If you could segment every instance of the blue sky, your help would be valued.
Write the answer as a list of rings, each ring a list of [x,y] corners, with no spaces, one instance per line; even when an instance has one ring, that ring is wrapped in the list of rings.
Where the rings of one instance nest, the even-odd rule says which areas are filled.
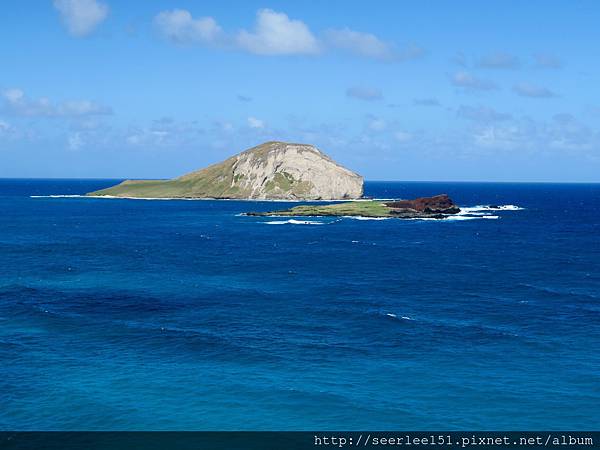
[[[0,177],[89,177],[166,178],[188,172],[270,139],[311,143],[370,180],[600,181],[600,26],[600,3],[593,1],[374,1],[218,1],[17,0],[4,2],[0,23]]]

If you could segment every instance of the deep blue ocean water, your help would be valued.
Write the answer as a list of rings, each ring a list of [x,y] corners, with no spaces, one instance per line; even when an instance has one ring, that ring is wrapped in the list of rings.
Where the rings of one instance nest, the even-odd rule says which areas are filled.
[[[162,201],[37,197],[53,194],[78,194],[115,184],[110,180],[4,180],[0,182],[0,429],[38,430],[91,429],[261,430],[342,429],[598,429],[600,422],[600,184],[366,183],[366,194],[381,198],[422,196],[447,192],[460,206],[516,205],[525,209],[493,211],[497,219],[433,221],[313,219],[324,224],[282,223],[288,219],[239,216],[245,211],[278,209],[290,204],[234,201]]]

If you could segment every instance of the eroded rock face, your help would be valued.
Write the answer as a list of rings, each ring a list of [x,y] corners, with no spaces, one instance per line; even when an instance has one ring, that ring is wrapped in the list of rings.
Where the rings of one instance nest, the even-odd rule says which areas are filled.
[[[442,194],[431,197],[424,197],[411,200],[403,200],[385,203],[387,207],[391,208],[393,212],[401,213],[413,211],[428,214],[455,214],[460,212],[460,208],[445,194]]]
[[[363,177],[343,167],[312,145],[280,142],[267,142],[236,155],[222,162],[171,180],[129,180],[110,188],[88,194],[95,196],[174,198],[218,198],[251,199],[309,200],[326,200],[359,199],[363,193]]]
[[[327,200],[360,198],[363,193],[363,181],[362,177],[339,165],[312,145],[271,142],[251,149],[238,155],[232,167],[233,178],[241,191],[246,193],[247,198],[262,199],[320,199]]]

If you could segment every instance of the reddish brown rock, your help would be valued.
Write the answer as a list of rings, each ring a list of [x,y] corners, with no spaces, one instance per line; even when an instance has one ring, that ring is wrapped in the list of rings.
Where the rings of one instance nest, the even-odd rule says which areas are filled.
[[[424,197],[411,200],[403,200],[385,203],[387,207],[391,208],[398,213],[414,211],[427,214],[455,214],[461,211],[459,207],[445,194],[443,194],[430,197]]]

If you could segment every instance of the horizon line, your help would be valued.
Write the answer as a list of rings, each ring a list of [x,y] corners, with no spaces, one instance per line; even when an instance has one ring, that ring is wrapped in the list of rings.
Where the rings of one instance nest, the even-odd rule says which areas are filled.
[[[538,180],[476,180],[394,180],[372,179],[364,179],[364,183],[487,183],[510,184],[600,184],[600,181],[560,181]],[[0,180],[88,180],[108,180],[112,181],[139,180],[155,180],[160,181],[174,179],[172,178],[133,178],[111,177],[0,177]]]

